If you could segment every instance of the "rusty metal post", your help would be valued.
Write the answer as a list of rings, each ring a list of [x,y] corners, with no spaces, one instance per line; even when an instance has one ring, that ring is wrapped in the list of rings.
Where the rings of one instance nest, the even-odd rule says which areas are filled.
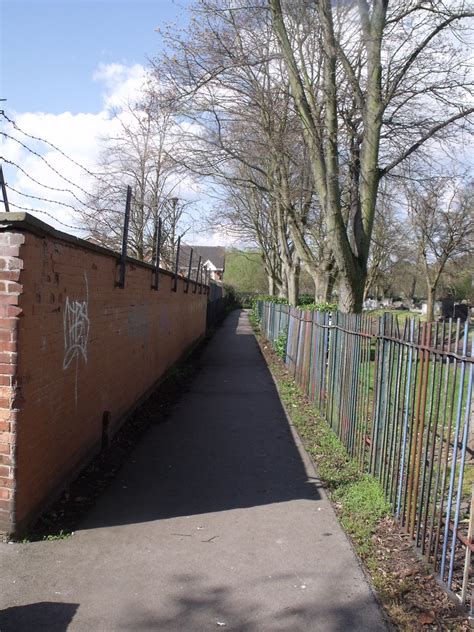
[[[199,274],[200,270],[202,257],[200,256],[198,261],[197,272],[196,270],[195,287],[194,285],[193,293],[196,293],[197,291],[198,282],[199,278]]]
[[[186,280],[185,293],[188,293],[189,291],[189,286],[191,273],[192,267],[193,252],[193,248],[191,248],[190,253],[190,257],[189,262],[187,279]]]
[[[417,403],[414,421],[414,429],[412,437],[412,450],[411,454],[408,501],[407,524],[407,529],[412,539],[414,537],[420,476],[421,462],[423,457],[422,452],[422,444],[425,425],[429,362],[429,354],[428,350],[430,329],[431,324],[427,323],[422,323],[422,330],[421,347],[419,351],[419,380],[417,386]]]
[[[178,278],[179,265],[180,245],[181,237],[179,236],[177,240],[176,257],[175,267],[174,280],[172,291],[176,292],[177,290]]]
[[[162,222],[161,218],[158,218],[157,234],[156,241],[155,258],[154,277],[154,281],[152,285],[152,289],[157,290],[159,289],[159,267],[161,252],[162,228]]]
[[[437,553],[441,545],[441,538],[443,522],[443,514],[447,500],[447,493],[446,486],[448,482],[449,472],[449,458],[454,420],[455,400],[455,386],[457,382],[458,366],[458,362],[454,362],[451,379],[448,378],[445,394],[445,401],[444,416],[447,416],[445,442],[445,450],[442,459],[442,468],[440,492],[440,501],[437,516],[437,526],[434,549]],[[458,319],[456,324],[454,336],[454,353],[458,348],[460,333],[460,323]],[[452,328],[453,322],[450,318],[448,329],[448,353],[452,352]],[[440,563],[442,568],[441,577],[444,577],[445,552],[443,543]],[[438,568],[438,556],[435,552],[434,566],[435,570]],[[450,513],[450,509],[446,508],[446,517]],[[451,387],[448,385],[451,381]]]
[[[122,290],[125,286],[125,282],[126,264],[127,255],[128,235],[130,215],[131,203],[132,189],[130,185],[127,188],[127,192],[125,213],[124,222],[122,245],[122,249],[120,261],[120,273],[118,285]]]
[[[10,212],[8,198],[6,188],[6,183],[4,178],[3,169],[1,165],[0,166],[0,184],[2,193],[2,197],[5,209],[5,212]]]
[[[199,294],[202,294],[203,288],[203,273],[204,267],[202,264],[201,268],[199,282]]]

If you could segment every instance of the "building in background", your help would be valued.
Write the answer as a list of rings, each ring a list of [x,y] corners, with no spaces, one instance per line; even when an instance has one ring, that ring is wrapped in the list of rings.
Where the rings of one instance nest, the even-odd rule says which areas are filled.
[[[222,281],[225,267],[225,258],[226,252],[224,247],[220,246],[198,246],[183,244],[180,249],[179,266],[179,272],[187,277],[189,269],[189,262],[192,248],[193,254],[191,268],[191,279],[196,275],[199,261],[199,257],[201,257],[201,264],[204,270],[208,270],[210,275],[210,279],[217,282]]]

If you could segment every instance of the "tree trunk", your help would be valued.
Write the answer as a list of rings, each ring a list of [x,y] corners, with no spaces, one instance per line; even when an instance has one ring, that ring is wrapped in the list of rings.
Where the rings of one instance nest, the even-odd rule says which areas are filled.
[[[428,285],[427,309],[427,315],[426,313],[427,322],[434,322],[434,307],[436,295],[436,285]]]
[[[336,276],[333,271],[326,271],[313,272],[312,276],[315,287],[315,302],[331,302],[335,283]]]
[[[268,292],[269,296],[275,296],[276,292],[276,287],[275,280],[271,275],[267,275],[268,288]]]
[[[288,300],[291,306],[295,306],[298,304],[299,294],[300,267],[301,265],[297,264],[287,268],[286,273],[288,284]]]
[[[277,284],[277,289],[278,297],[288,299],[288,281],[286,268],[285,267],[282,271],[282,277],[281,282]]]
[[[331,303],[333,299],[333,293],[337,278],[337,272],[333,269],[329,274],[328,282],[327,286],[326,291],[325,301],[328,303]]]
[[[415,296],[416,289],[416,285],[417,281],[416,275],[413,275],[410,291],[409,296],[410,300],[413,301]]]
[[[347,313],[360,313],[362,310],[364,290],[364,280],[361,279],[357,280],[353,279],[351,280],[346,277],[341,275],[339,281],[339,297],[338,306],[340,311]]]

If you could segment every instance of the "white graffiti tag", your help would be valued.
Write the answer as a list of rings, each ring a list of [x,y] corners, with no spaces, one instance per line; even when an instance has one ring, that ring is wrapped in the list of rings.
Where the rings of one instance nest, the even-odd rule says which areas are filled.
[[[82,357],[87,364],[87,351],[90,323],[88,315],[88,298],[84,301],[70,301],[67,296],[64,311],[64,347],[65,349],[63,363],[63,369],[67,369],[73,360]],[[87,277],[86,279],[86,289],[87,287]]]

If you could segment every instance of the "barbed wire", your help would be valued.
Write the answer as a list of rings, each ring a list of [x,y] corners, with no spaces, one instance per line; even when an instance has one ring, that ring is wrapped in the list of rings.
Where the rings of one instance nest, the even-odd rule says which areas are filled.
[[[66,202],[61,201],[42,197],[31,194],[25,193],[16,189],[7,183],[4,183],[6,187],[15,193],[22,196],[39,201],[57,204],[69,208],[78,213],[83,214],[87,211],[91,211],[94,213],[99,214],[103,212],[114,213],[123,216],[123,211],[118,210],[114,209],[104,208],[97,208],[89,207],[84,205],[84,209],[80,209]]]
[[[35,178],[17,163],[0,155],[0,161],[10,165],[15,168],[32,182],[45,189],[58,193],[70,195],[79,204],[81,208],[71,203],[48,197],[23,192],[3,180],[4,186],[14,194],[28,199],[48,204],[54,204],[83,216],[89,215],[89,221],[97,221],[107,226],[109,231],[115,231],[109,219],[101,213],[114,213],[123,217],[123,212],[116,209],[102,208],[93,208],[82,200],[75,191],[65,187],[48,185]],[[78,191],[85,195],[86,199],[92,199],[97,196],[92,194],[83,187],[65,176],[57,169],[40,153],[21,140],[0,129],[0,135],[16,143],[28,152],[39,159],[55,174],[62,180]],[[57,146],[43,138],[27,133],[0,109],[0,114],[16,131],[33,140],[47,145],[73,164],[101,182],[107,184],[105,180],[69,156]],[[46,210],[29,205],[19,204],[9,200],[9,205],[17,210],[46,216],[62,227],[75,232],[90,232],[90,227],[83,227],[79,225],[73,225],[65,222]],[[6,201],[2,200],[4,206]]]
[[[43,183],[28,173],[25,169],[15,162],[0,155],[0,161],[10,165],[15,168],[32,182],[41,187],[54,192],[71,195],[81,208],[79,208],[73,204],[48,197],[25,193],[13,187],[5,182],[5,186],[15,194],[29,199],[50,204],[55,204],[69,209],[83,216],[87,214],[92,221],[95,213],[97,220],[100,213],[112,213],[123,217],[123,211],[105,207],[96,208],[85,202],[70,188],[59,187]],[[72,187],[83,193],[87,198],[92,199],[98,196],[89,192],[83,187],[63,175],[42,155],[17,138],[0,129],[0,135],[13,141],[46,164],[49,169]],[[6,115],[1,109],[0,115],[18,131],[27,137],[36,141],[42,142],[51,147],[61,155],[90,175],[95,177],[100,181],[107,184],[105,180],[94,173],[69,156],[61,149],[46,139],[27,133],[18,126],[15,121]],[[24,206],[10,202],[16,209],[41,213],[55,220],[63,226],[76,230],[87,230],[63,222],[46,210]],[[101,221],[107,225],[106,219],[102,216]]]
[[[16,189],[7,183],[4,185],[10,190],[19,195],[32,199],[39,201],[57,204],[65,207],[69,208],[78,213],[83,213],[84,211],[68,203],[52,199],[50,199],[22,192]]]
[[[95,197],[91,193],[87,191],[81,186],[75,183],[67,178],[63,175],[54,167],[39,153],[29,147],[24,143],[18,139],[10,135],[3,131],[0,131],[0,135],[1,135],[17,143],[29,152],[37,157],[41,160],[57,175],[69,184],[78,189],[84,194],[88,197]]]
[[[82,206],[84,203],[74,192],[69,189],[54,187],[50,185],[45,184],[39,181],[32,176],[24,169],[19,165],[13,161],[9,160],[2,156],[0,156],[0,161],[4,162],[5,164],[9,164],[16,168],[33,182],[38,185],[44,188],[54,191],[62,193],[68,193],[72,195]]]
[[[92,171],[74,159],[52,142],[24,131],[23,129],[18,126],[16,122],[6,115],[4,111],[0,109],[0,115],[14,127],[18,131],[27,137],[39,142],[41,142],[49,146],[59,153],[72,163],[80,168],[84,171],[89,175],[99,180],[99,181],[103,181],[103,178]]]
[[[74,226],[66,223],[56,217],[52,214],[44,210],[31,207],[22,206],[10,201],[10,206],[14,207],[20,210],[44,214],[63,226],[75,230],[86,231],[90,230],[87,228],[82,228],[79,226]]]
[[[58,204],[83,214],[89,211],[96,213],[104,212],[116,214],[123,216],[123,211],[106,207],[95,208],[82,201],[74,192],[69,189],[64,189],[50,186],[40,182],[32,176],[18,164],[5,158],[0,155],[0,161],[13,166],[26,176],[33,182],[38,185],[50,190],[62,193],[67,193],[73,196],[76,201],[81,205],[80,209],[73,205],[66,202],[25,193],[16,189],[7,183],[5,183],[6,187],[21,196],[44,202]]]

